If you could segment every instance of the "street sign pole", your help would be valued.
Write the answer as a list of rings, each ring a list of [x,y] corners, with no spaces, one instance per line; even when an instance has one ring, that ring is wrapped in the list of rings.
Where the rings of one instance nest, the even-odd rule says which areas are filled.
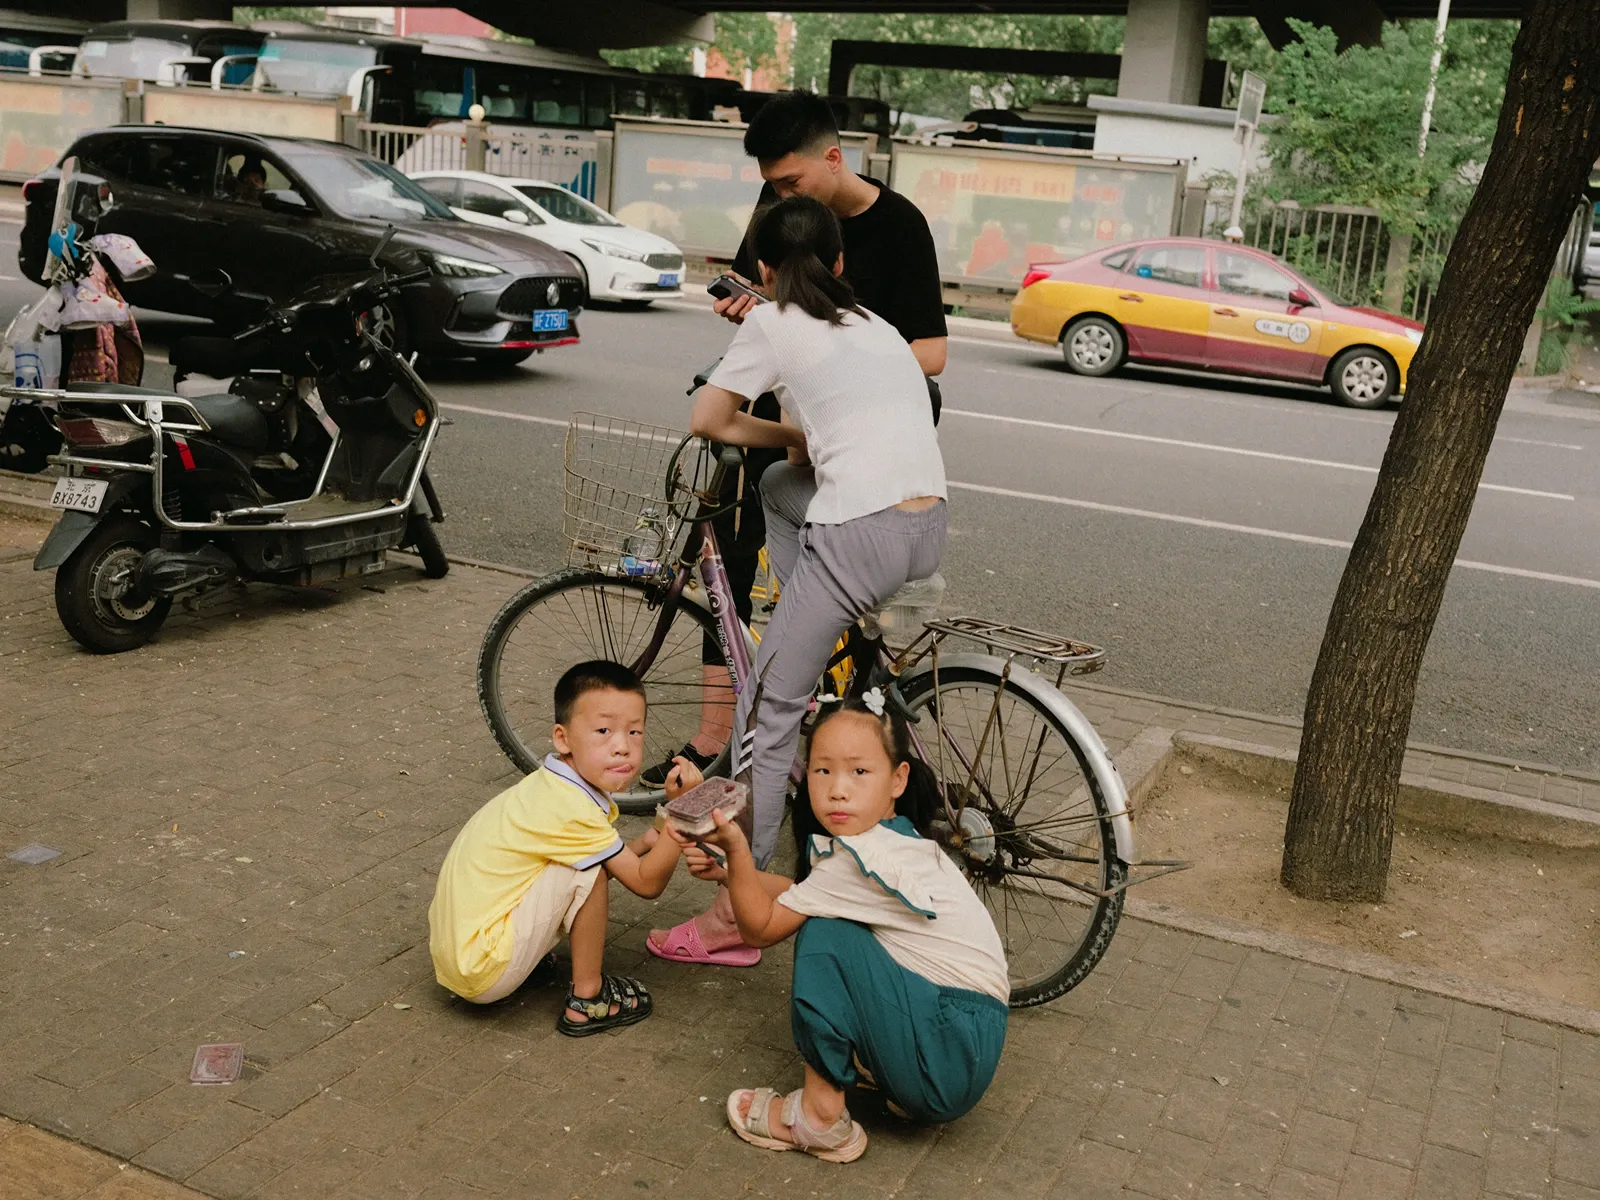
[[[1246,71],[1242,77],[1234,134],[1241,148],[1232,204],[1230,224],[1223,235],[1228,241],[1239,242],[1243,240],[1242,209],[1248,172],[1253,159],[1256,134],[1261,118],[1265,87],[1265,80],[1254,72]]]

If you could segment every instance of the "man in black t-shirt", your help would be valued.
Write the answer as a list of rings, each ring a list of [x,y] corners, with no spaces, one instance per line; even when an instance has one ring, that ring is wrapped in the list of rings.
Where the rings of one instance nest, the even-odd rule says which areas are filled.
[[[765,183],[751,223],[752,229],[767,205],[792,195],[806,195],[823,203],[839,218],[844,244],[843,278],[850,283],[859,303],[894,326],[908,343],[927,377],[937,422],[939,400],[933,377],[944,371],[948,342],[942,288],[933,239],[924,216],[908,199],[875,180],[857,174],[845,163],[833,112],[825,100],[809,92],[793,92],[772,99],[757,112],[744,137],[745,152],[757,160]],[[739,615],[747,624],[753,615],[750,594],[766,532],[758,490],[766,466],[785,457],[783,451],[747,450],[739,507],[714,523]],[[731,715],[706,712],[700,730],[681,752],[703,767],[709,765],[727,739]],[[733,271],[747,282],[760,279],[748,234],[733,262]],[[748,296],[716,301],[714,311],[737,324],[757,302]],[[751,410],[756,417],[777,421],[781,412],[771,394],[759,398]],[[644,771],[644,782],[658,787],[673,764],[669,759]],[[721,663],[720,649],[707,635],[703,657],[707,664]]]
[[[844,242],[844,279],[851,284],[858,302],[896,327],[909,344],[927,376],[938,376],[945,367],[947,332],[939,270],[933,240],[924,216],[908,199],[875,180],[855,174],[845,162],[831,108],[823,98],[798,91],[771,100],[757,112],[744,137],[744,150],[758,161],[765,184],[755,214],[778,199],[801,194],[823,202],[839,218]],[[734,260],[734,272],[748,281],[760,279],[748,237]],[[746,296],[716,302],[715,312],[739,322],[756,301]]]

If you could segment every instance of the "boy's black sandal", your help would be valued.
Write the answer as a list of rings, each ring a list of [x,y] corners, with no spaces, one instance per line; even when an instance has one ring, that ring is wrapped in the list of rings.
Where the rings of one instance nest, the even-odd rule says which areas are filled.
[[[634,1024],[650,1016],[653,1010],[653,1002],[645,986],[635,979],[603,975],[598,995],[588,998],[579,998],[569,989],[565,1010],[557,1023],[558,1032],[568,1036],[581,1037]],[[587,1020],[575,1023],[568,1012],[585,1016]],[[617,1013],[610,1012],[612,1005],[617,1005]]]

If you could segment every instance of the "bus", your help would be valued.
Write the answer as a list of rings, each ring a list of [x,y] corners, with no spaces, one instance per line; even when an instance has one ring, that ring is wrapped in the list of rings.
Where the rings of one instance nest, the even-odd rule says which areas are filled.
[[[246,27],[215,21],[112,22],[89,30],[78,63],[83,74],[115,74],[157,82],[210,82],[212,65],[227,55],[220,82],[263,90],[318,96],[346,96],[373,123],[415,128],[467,119],[474,104],[483,105],[485,119],[494,124],[537,127],[555,132],[609,129],[614,115],[709,121],[737,109],[745,121],[771,94],[746,91],[734,81],[682,75],[652,75],[612,66],[597,56],[469,36],[399,37],[268,20]],[[832,100],[842,128],[888,135],[889,111],[880,101],[849,96]]]
[[[376,123],[418,127],[466,118],[476,102],[491,123],[585,130],[609,128],[612,114],[710,120],[715,107],[733,105],[738,86],[730,81],[681,76],[654,76],[611,66],[598,57],[475,37],[406,38],[282,22],[264,22],[248,27],[213,21],[112,22],[88,30],[78,62],[80,74],[121,76],[156,82],[210,82],[213,63],[228,55],[221,82],[263,90],[314,96],[349,96],[359,111]]]

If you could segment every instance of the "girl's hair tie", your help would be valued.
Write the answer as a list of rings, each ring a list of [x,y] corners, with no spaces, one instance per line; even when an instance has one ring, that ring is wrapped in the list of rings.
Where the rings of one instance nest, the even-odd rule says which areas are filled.
[[[881,718],[885,711],[885,695],[879,687],[873,687],[862,696],[862,701],[867,710],[875,716]]]

